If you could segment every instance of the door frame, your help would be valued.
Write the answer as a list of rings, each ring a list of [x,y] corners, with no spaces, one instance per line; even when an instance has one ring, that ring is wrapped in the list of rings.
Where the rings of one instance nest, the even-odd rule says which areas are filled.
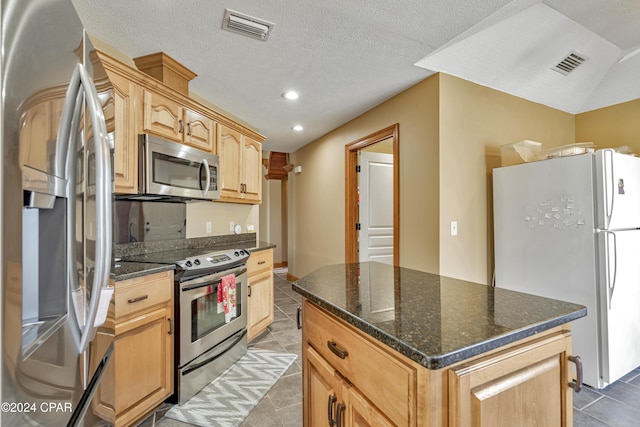
[[[358,263],[358,236],[356,225],[359,219],[358,194],[358,176],[356,170],[358,163],[358,151],[388,138],[392,138],[393,152],[393,207],[393,261],[394,265],[399,266],[399,124],[397,123],[388,127],[345,145],[345,171],[346,175],[345,202],[345,263]]]

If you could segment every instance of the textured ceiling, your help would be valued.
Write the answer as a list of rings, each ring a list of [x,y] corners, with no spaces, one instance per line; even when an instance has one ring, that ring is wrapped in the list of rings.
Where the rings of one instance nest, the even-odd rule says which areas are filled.
[[[88,32],[132,58],[156,52],[163,51],[199,75],[190,84],[190,90],[252,126],[267,137],[264,149],[290,152],[315,139],[438,71],[444,72],[572,113],[594,109],[640,97],[640,54],[618,63],[618,59],[640,47],[640,2],[636,0],[452,0],[426,1],[422,0],[353,2],[333,0],[262,1],[196,0],[72,0]],[[268,41],[264,42],[221,30],[225,8],[276,23]],[[578,50],[590,59],[567,77],[548,69],[572,50]],[[299,90],[301,98],[293,103],[280,96],[287,89]],[[304,125],[304,132],[295,132],[290,128],[296,124]]]

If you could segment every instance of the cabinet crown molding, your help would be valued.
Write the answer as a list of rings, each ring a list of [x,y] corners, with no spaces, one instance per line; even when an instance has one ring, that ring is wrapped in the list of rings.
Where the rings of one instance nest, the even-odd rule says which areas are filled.
[[[163,52],[156,53],[134,58],[132,58],[138,70],[160,81],[166,85],[186,96],[190,95],[188,86],[190,81],[198,75],[190,70],[168,55]]]

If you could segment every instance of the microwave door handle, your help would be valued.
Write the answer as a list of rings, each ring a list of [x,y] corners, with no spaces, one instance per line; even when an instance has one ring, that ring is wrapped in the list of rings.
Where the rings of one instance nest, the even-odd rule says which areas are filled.
[[[109,302],[114,289],[109,287],[109,280],[111,256],[112,222],[112,212],[111,163],[110,159],[111,148],[107,137],[106,124],[101,106],[94,83],[83,65],[79,64],[80,79],[85,95],[88,112],[92,125],[95,156],[96,180],[96,248],[94,272],[94,277],[88,314],[80,344],[80,350],[84,352],[95,334],[97,327],[101,326],[105,319]]]
[[[201,189],[203,193],[203,196],[206,196],[209,190],[210,184],[210,170],[209,165],[206,159],[203,158],[200,167],[204,167],[206,174],[206,185],[204,189],[203,189],[201,184]]]

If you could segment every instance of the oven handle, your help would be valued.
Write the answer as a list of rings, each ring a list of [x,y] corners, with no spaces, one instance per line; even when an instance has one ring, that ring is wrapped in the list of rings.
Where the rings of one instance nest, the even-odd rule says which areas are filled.
[[[182,371],[183,376],[188,374],[216,360],[225,354],[238,344],[245,336],[247,333],[247,331],[245,328],[240,335],[222,352],[212,357],[187,368]]]
[[[196,283],[190,284],[182,285],[181,290],[185,292],[220,283],[222,278],[228,274],[225,274],[216,279],[211,281],[212,276],[217,278],[218,274],[214,275],[211,275],[195,279],[186,282],[184,283],[192,282]],[[236,277],[241,275],[247,272],[247,268],[242,268],[234,271],[230,270],[229,274],[235,274]]]

